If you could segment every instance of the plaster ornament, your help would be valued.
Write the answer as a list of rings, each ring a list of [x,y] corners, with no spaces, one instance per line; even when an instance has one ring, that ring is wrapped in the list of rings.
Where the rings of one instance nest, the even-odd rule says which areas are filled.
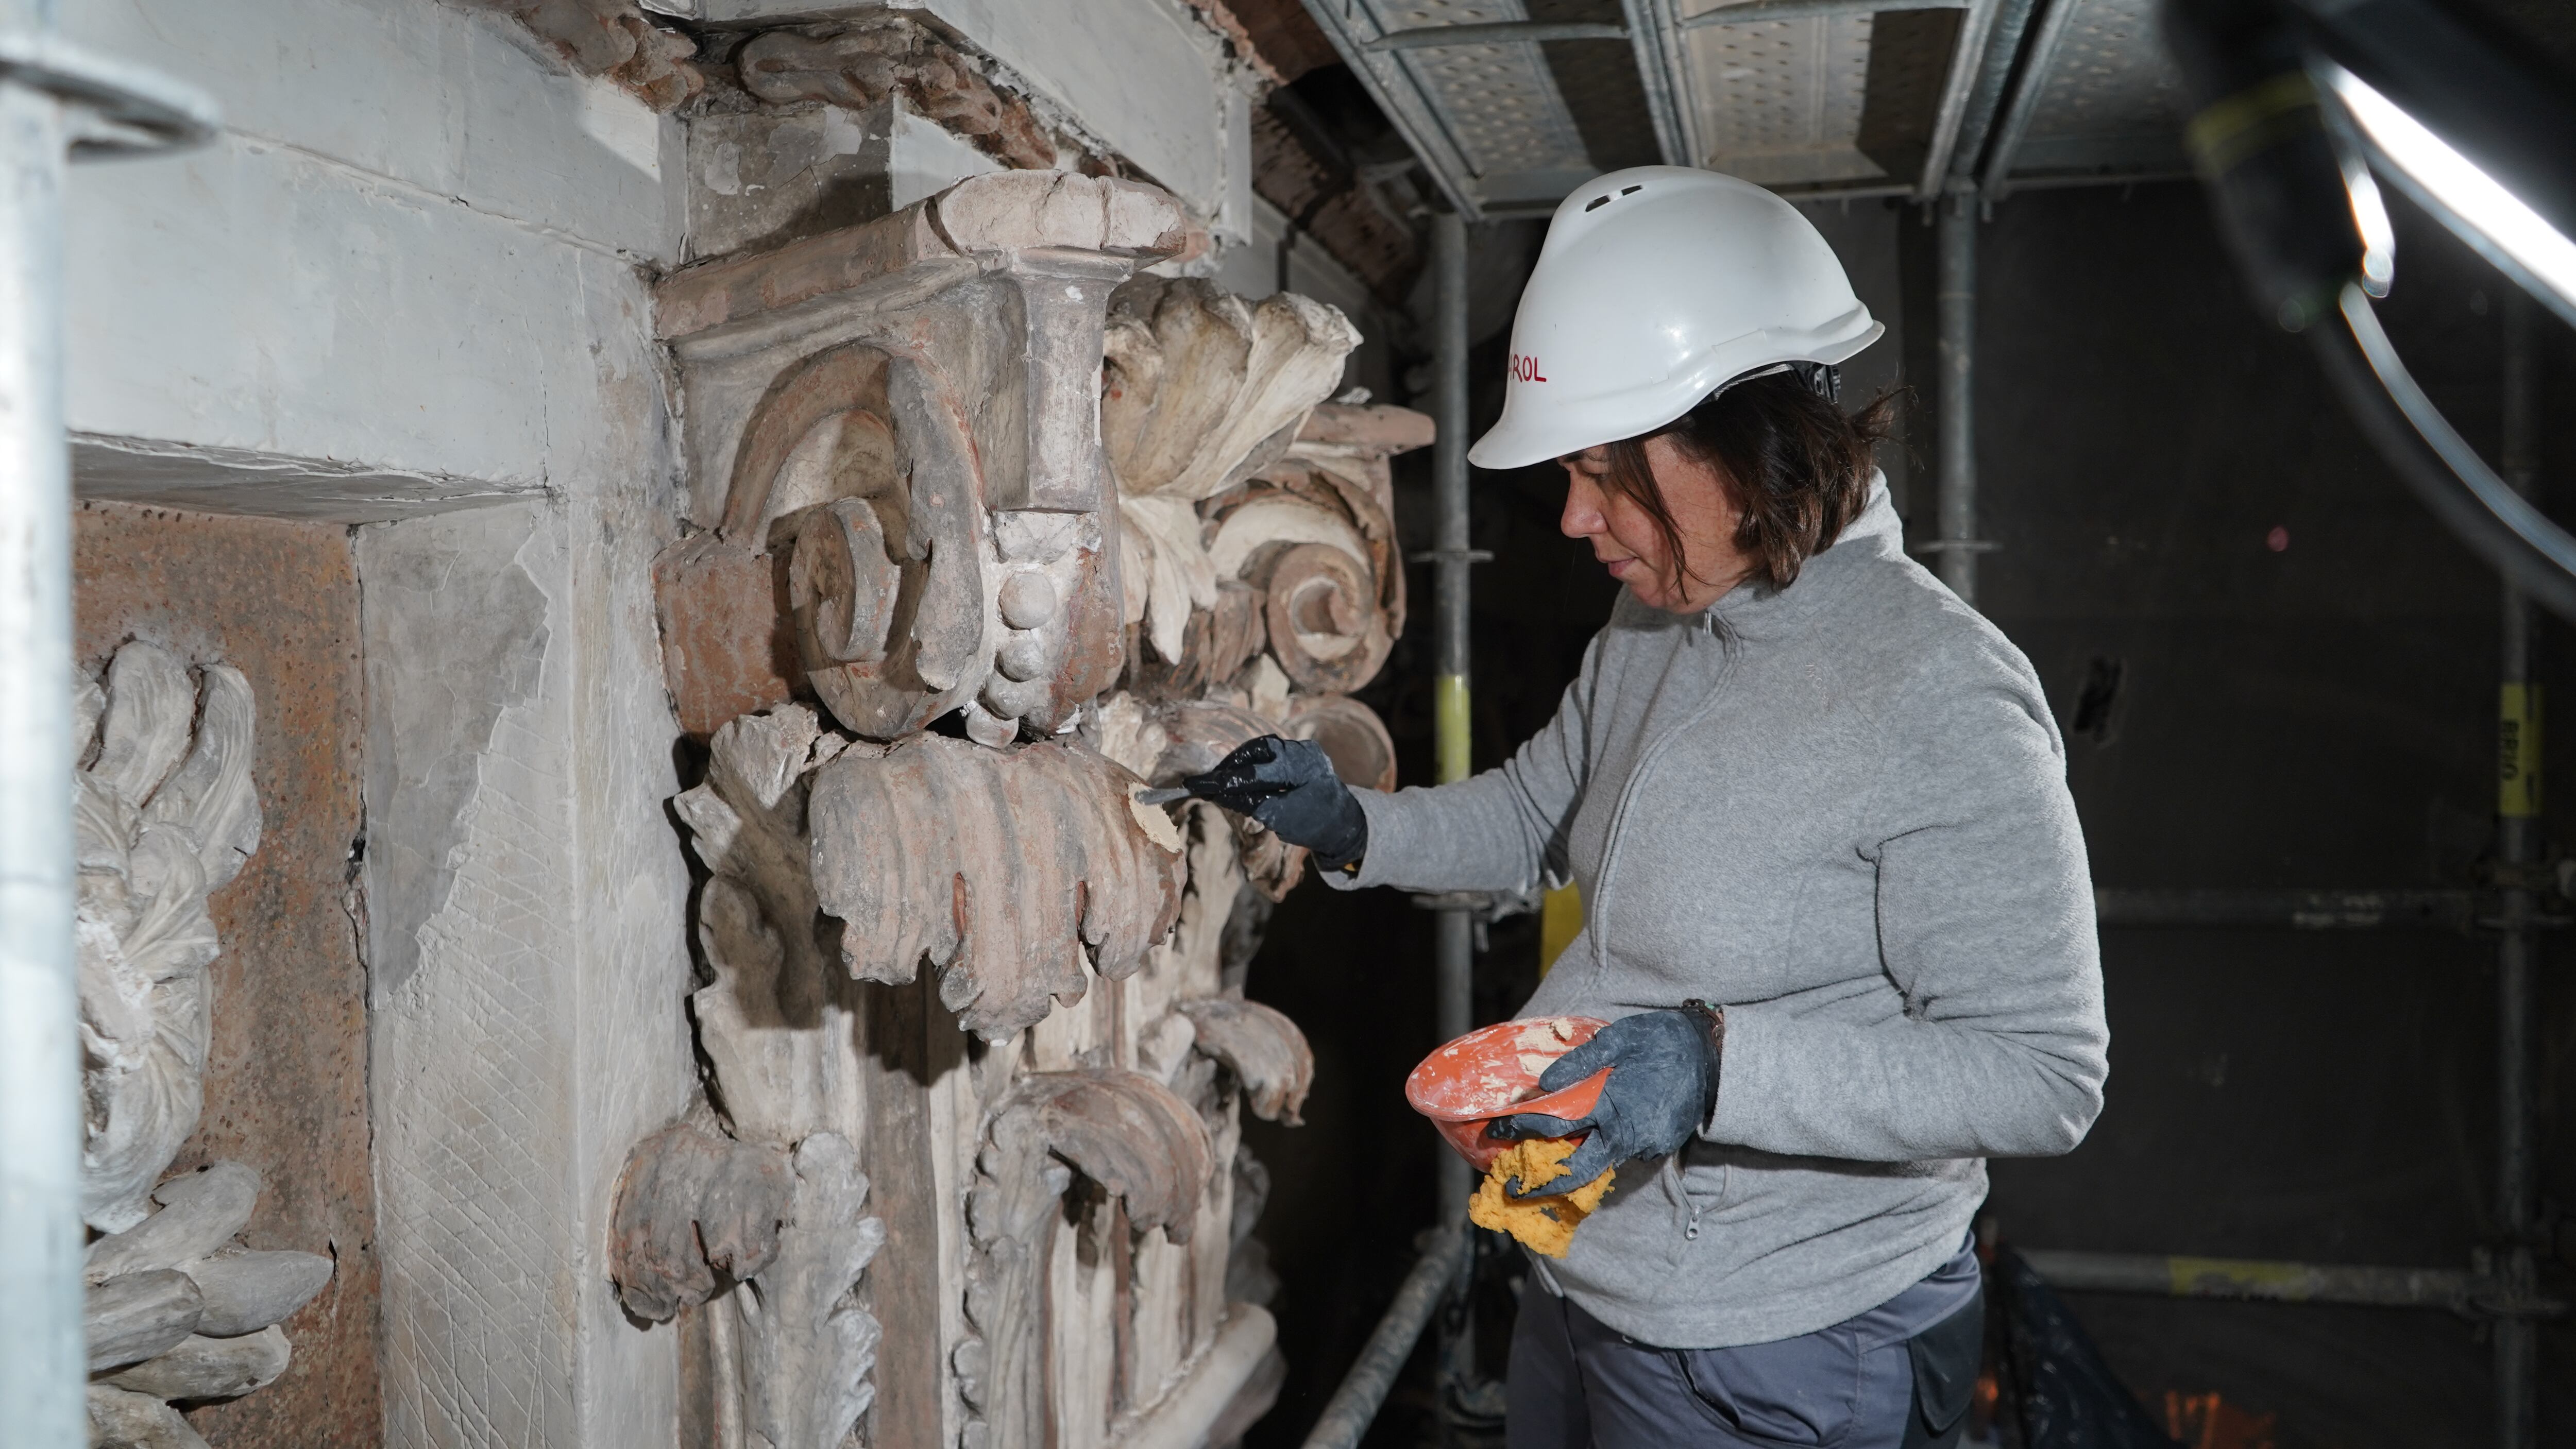
[[[206,1449],[206,1442],[183,1417],[160,1398],[93,1382],[86,1387],[90,1449]]]
[[[1383,721],[1364,703],[1343,695],[1290,695],[1280,722],[1283,735],[1315,741],[1332,761],[1336,774],[1350,785],[1389,792],[1397,788],[1395,747]]]
[[[704,89],[704,78],[689,61],[697,47],[687,36],[650,24],[634,0],[462,0],[467,6],[504,14],[520,24],[580,73],[610,79],[657,111],[669,112]]]
[[[1312,1085],[1314,1069],[1313,1051],[1292,1020],[1274,1008],[1235,997],[1214,997],[1178,1003],[1175,1009],[1193,1022],[1196,1049],[1224,1065],[1242,1085],[1248,1107],[1260,1118],[1292,1126],[1303,1125],[1299,1112]]]
[[[1202,279],[1168,280],[1147,275],[1119,289],[1105,334],[1100,427],[1136,560],[1124,593],[1122,618],[1143,625],[1144,638],[1164,661],[1181,662],[1190,612],[1217,606],[1217,581],[1234,574],[1207,557],[1195,505],[1278,458],[1310,409],[1332,393],[1359,335],[1336,309],[1284,292],[1254,305]]]
[[[966,1213],[975,1252],[968,1265],[965,1316],[974,1333],[951,1354],[964,1402],[976,1415],[961,1441],[988,1449],[1039,1449],[1051,1441],[1042,1327],[1043,1275],[1062,1216],[1060,1201],[1080,1175],[1119,1201],[1131,1231],[1161,1231],[1170,1242],[1187,1243],[1207,1190],[1214,1159],[1209,1134],[1197,1115],[1162,1083],[1134,1071],[1094,1069],[1025,1075],[989,1120]]]
[[[315,1253],[243,1251],[233,1244],[257,1205],[260,1177],[232,1161],[160,1181],[199,1121],[213,992],[205,970],[220,952],[206,897],[234,878],[259,844],[260,810],[249,772],[256,725],[255,701],[242,674],[218,663],[191,672],[166,649],[137,640],[116,651],[101,682],[76,678],[75,704],[84,746],[74,770],[78,902],[75,932],[86,1116],[82,1215],[99,1236],[85,1250],[85,1323],[93,1372],[115,1371],[91,1406],[101,1442],[167,1445],[197,1442],[182,1420],[149,1407],[148,1399],[231,1397],[263,1385],[284,1369],[289,1349],[278,1324],[328,1284],[334,1265]]]
[[[829,1132],[809,1135],[793,1151],[794,1182],[786,1219],[778,1226],[776,1255],[766,1267],[725,1296],[739,1326],[744,1419],[752,1435],[771,1449],[838,1449],[874,1398],[873,1367],[881,1330],[877,1320],[851,1301],[851,1291],[886,1239],[882,1219],[861,1214],[871,1185],[847,1139]]]
[[[251,1334],[219,1339],[192,1334],[165,1353],[102,1378],[101,1383],[166,1400],[205,1400],[237,1397],[274,1381],[287,1367],[292,1353],[284,1332],[271,1325]]]
[[[1325,688],[1373,672],[1403,613],[1383,448],[1322,438],[1386,410],[1316,408],[1353,340],[1337,313],[1293,298],[1255,307],[1199,284],[1136,283],[1115,319],[1147,334],[1111,344],[1097,282],[1187,243],[1168,200],[1145,188],[1009,175],[967,183],[885,222],[675,274],[657,296],[688,389],[696,532],[656,564],[668,674],[684,727],[709,739],[706,780],[673,802],[706,869],[696,928],[709,978],[691,997],[709,1104],[630,1158],[611,1255],[621,1292],[639,1314],[694,1311],[719,1434],[782,1445],[859,1422],[867,1438],[970,1446],[1190,1441],[1266,1401],[1267,1316],[1228,1297],[1235,1261],[1259,1256],[1232,1231],[1242,1109],[1293,1121],[1313,1073],[1301,1035],[1269,1009],[1219,997],[1263,908],[1302,874],[1303,854],[1205,804],[1139,808],[1132,797],[1265,732],[1319,738],[1358,782],[1392,784],[1392,751],[1368,709]],[[888,1336],[848,1319],[859,1241],[819,1242],[799,1257],[771,1175],[785,1147],[829,1140],[858,1146],[879,1178],[872,1212],[902,1249],[869,1267],[864,1292]],[[770,42],[771,80],[854,85],[842,50]],[[1178,600],[1179,658],[1147,640],[1156,590]],[[1109,458],[1148,460],[1151,492],[1105,470]],[[923,729],[951,712],[967,738]]]
[[[140,1362],[167,1352],[194,1333],[205,1309],[201,1292],[191,1276],[173,1269],[153,1269],[120,1275],[94,1287],[86,1294],[84,1321],[89,1371],[93,1373]]]
[[[1263,735],[1282,732],[1282,723],[1242,706],[1210,700],[1180,700],[1138,709],[1150,709],[1160,747],[1144,777],[1153,785],[1168,786],[1214,767],[1237,747]],[[1302,878],[1308,853],[1304,847],[1289,845],[1245,815],[1219,814],[1235,836],[1242,871],[1270,901],[1281,899]],[[1112,699],[1133,702],[1133,697],[1122,693]]]
[[[703,1304],[729,1283],[757,1276],[777,1258],[779,1228],[789,1218],[795,1180],[787,1149],[777,1143],[737,1142],[706,1124],[684,1121],[645,1139],[632,1148],[619,1186],[612,1224],[610,1272],[627,1312],[647,1321],[667,1321],[683,1307]]]
[[[716,1319],[718,1389],[751,1442],[772,1449],[837,1449],[870,1403],[878,1322],[850,1301],[853,1288],[885,1239],[884,1223],[862,1212],[870,1185],[848,1140],[832,1132],[813,1132],[791,1151],[781,1144],[734,1141],[707,1120],[686,1120],[645,1139],[632,1150],[617,1193],[609,1268],[627,1311],[646,1321],[666,1321],[685,1307],[706,1305]]]
[[[736,56],[744,88],[767,102],[822,101],[857,111],[899,93],[911,108],[1013,168],[1045,170],[1058,164],[1058,147],[1026,103],[997,89],[970,60],[904,15],[862,15],[833,33],[814,37],[780,29],[754,37]]]
[[[1001,752],[930,734],[896,745],[880,755],[844,754],[816,771],[808,813],[814,886],[821,910],[839,920],[842,961],[857,979],[894,983],[911,980],[925,958],[939,971],[939,999],[969,1031],[996,1041],[1043,1020],[1054,1001],[1079,1001],[1093,973],[1114,980],[1133,973],[1173,924],[1181,889],[1180,839],[1166,814],[1132,801],[1143,782],[1083,744],[1050,741]]]
[[[1051,172],[1023,171],[973,178],[889,217],[766,252],[687,267],[657,288],[658,326],[677,352],[689,403],[691,470],[705,491],[693,512],[706,529],[670,548],[655,567],[669,678],[684,728],[697,735],[809,687],[844,727],[871,740],[896,741],[955,710],[984,745],[1051,736],[1114,680],[1123,661],[1119,541],[1097,440],[1102,327],[1111,291],[1138,267],[1180,251],[1192,238],[1176,202],[1151,186]],[[794,45],[773,35],[760,54],[784,66]]]
[[[105,688],[84,677],[75,682],[78,716],[89,734],[74,781],[79,886],[76,939],[87,1123],[83,1162],[83,1217],[92,1227],[112,1233],[142,1220],[150,1190],[196,1126],[211,1019],[211,990],[204,971],[220,950],[205,904],[208,893],[230,881],[259,842],[260,814],[249,776],[256,710],[245,678],[225,665],[205,665],[199,685],[174,655],[140,640],[123,646],[107,666]]]
[[[1192,1375],[1251,1373],[1215,1351],[1234,1315],[1224,1296],[1240,1101],[1266,1111],[1294,1097],[1296,1070],[1220,1069],[1184,1005],[1217,992],[1229,919],[1243,889],[1233,828],[1214,808],[1132,809],[1135,773],[1085,742],[989,750],[942,735],[886,747],[834,731],[810,705],[787,704],[718,728],[703,781],[674,804],[710,877],[699,899],[699,942],[713,979],[692,998],[712,1107],[647,1140],[629,1157],[609,1254],[619,1290],[640,1317],[702,1304],[709,1379],[748,1439],[763,1414],[824,1432],[860,1399],[823,1400],[825,1392],[885,1392],[873,1369],[814,1368],[835,1352],[867,1364],[886,1346],[821,1307],[844,1303],[852,1278],[829,1242],[797,1257],[771,1186],[778,1145],[825,1134],[890,1154],[868,1216],[908,1224],[905,1254],[868,1267],[867,1295],[895,1344],[916,1343],[952,1321],[963,1333],[937,1351],[958,1442],[1039,1445],[1071,1432],[1109,1443],[1141,1430],[1082,1416],[1118,1402],[1121,1413],[1180,1413]],[[901,937],[963,922],[961,941],[995,945],[1004,968],[969,1007],[1023,991],[1039,1019],[972,1050],[923,987],[860,982],[835,957],[852,932],[888,959],[911,949]],[[1172,742],[1159,710],[1119,695],[1093,713],[1119,758],[1153,767]],[[908,903],[870,928],[836,910],[837,855],[876,875],[884,900]],[[1074,1010],[1055,1002],[1034,965],[1062,960],[1088,988]],[[1084,915],[1125,892],[1127,923],[1085,943]],[[924,1432],[919,1399],[884,1433]],[[965,1220],[953,1238],[938,1227],[964,1197]],[[961,842],[983,862],[958,886]],[[1133,950],[1127,969],[1084,964]],[[990,978],[996,964],[947,962]]]
[[[161,1210],[126,1231],[94,1240],[85,1253],[85,1323],[92,1373],[117,1370],[102,1381],[133,1393],[190,1400],[237,1396],[273,1380],[288,1362],[289,1344],[277,1325],[321,1291],[334,1275],[331,1258],[293,1251],[244,1251],[232,1242],[251,1217],[261,1189],[258,1174],[237,1162],[222,1161],[163,1183],[151,1194]],[[147,1412],[136,1423],[161,1423]]]

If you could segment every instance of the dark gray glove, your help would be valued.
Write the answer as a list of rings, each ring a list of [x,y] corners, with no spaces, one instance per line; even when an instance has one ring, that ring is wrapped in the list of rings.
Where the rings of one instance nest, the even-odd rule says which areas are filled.
[[[1335,773],[1327,754],[1313,742],[1268,735],[1245,742],[1210,771],[1180,781],[1196,797],[1252,817],[1290,844],[1308,847],[1326,869],[1339,869],[1357,860],[1366,850],[1367,825],[1360,806]]]
[[[1547,1184],[1523,1193],[1514,1179],[1514,1197],[1557,1195],[1587,1184],[1607,1168],[1634,1158],[1669,1155],[1688,1143],[1713,1112],[1719,1082],[1723,1035],[1723,1014],[1696,999],[1677,1009],[1654,1010],[1614,1021],[1552,1063],[1539,1079],[1541,1091],[1554,1092],[1578,1083],[1604,1067],[1612,1069],[1592,1112],[1576,1120],[1528,1112],[1495,1120],[1486,1136],[1506,1140],[1567,1137],[1589,1128],[1589,1137],[1563,1162],[1567,1171]]]

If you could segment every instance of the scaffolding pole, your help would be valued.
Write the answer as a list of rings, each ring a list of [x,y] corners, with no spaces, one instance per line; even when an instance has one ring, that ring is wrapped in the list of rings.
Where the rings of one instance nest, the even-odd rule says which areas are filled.
[[[88,1442],[80,1174],[84,1136],[73,932],[76,901],[70,769],[73,761],[69,474],[63,409],[62,192],[67,159],[137,153],[200,144],[214,132],[213,106],[197,93],[69,46],[53,36],[53,0],[0,0],[0,742],[0,972],[0,1192],[0,1444],[13,1449],[74,1449]]]
[[[2211,1299],[2423,1308],[2468,1312],[2491,1295],[2497,1284],[2483,1275],[2469,1271],[2039,1249],[2024,1249],[2020,1256],[2042,1280],[2061,1291],[2084,1291]]]
[[[55,96],[14,76],[0,77],[0,741],[0,928],[0,1142],[0,1402],[9,1405],[1,1440],[30,1449],[69,1449],[86,1441],[79,1193],[82,1124],[73,938],[74,880],[72,836],[68,467],[59,379],[62,344],[60,203],[66,145],[64,107]],[[0,0],[0,32],[41,35],[47,7]]]
[[[2529,1310],[2539,1297],[2533,1243],[2538,1218],[2533,1053],[2533,975],[2539,948],[2538,897],[2530,877],[2541,859],[2542,711],[2531,665],[2534,612],[2527,596],[2506,577],[2502,595],[2498,751],[2498,858],[2503,907],[2498,953],[2498,1214],[2502,1237],[2493,1347],[2499,1449],[2532,1449],[2536,1444],[2536,1319]],[[2535,341],[2531,302],[2518,288],[2508,288],[2504,318],[2501,475],[2516,492],[2529,497],[2535,482],[2538,440]]]
[[[1935,554],[1937,571],[1943,582],[1966,604],[1976,605],[1978,556],[1994,546],[1977,538],[1977,486],[1974,432],[1974,374],[1978,197],[1972,188],[1961,187],[1935,201],[1938,422],[1938,536],[1917,551]]]
[[[1469,598],[1471,565],[1468,495],[1468,240],[1465,219],[1453,211],[1434,217],[1435,315],[1435,495],[1438,513],[1435,618],[1437,645],[1435,703],[1438,784],[1466,780],[1471,767]],[[1438,908],[1435,971],[1435,1040],[1446,1042],[1471,1029],[1474,915],[1469,903],[1451,900]],[[1439,1377],[1444,1414],[1455,1389],[1475,1382],[1474,1335],[1464,1299],[1473,1253],[1463,1254],[1453,1278],[1453,1308],[1442,1316]],[[1436,1227],[1463,1233],[1473,1179],[1469,1164],[1452,1152],[1440,1153]]]

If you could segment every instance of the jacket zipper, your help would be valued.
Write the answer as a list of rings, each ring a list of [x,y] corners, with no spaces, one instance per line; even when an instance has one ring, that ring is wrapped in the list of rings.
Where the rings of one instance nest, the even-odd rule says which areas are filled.
[[[1660,755],[1676,739],[1697,723],[1715,704],[1723,686],[1738,665],[1737,653],[1714,638],[1712,624],[1704,617],[1692,626],[1694,630],[1712,631],[1710,640],[1726,651],[1725,662],[1703,699],[1677,724],[1647,746],[1622,789],[1606,836],[1599,876],[1600,898],[1595,909],[1595,920],[1587,923],[1591,943],[1595,985],[1606,975],[1606,941],[1610,910],[1614,897],[1612,873],[1624,833],[1624,828],[1638,790]],[[1700,641],[1696,633],[1686,648],[1697,647]]]

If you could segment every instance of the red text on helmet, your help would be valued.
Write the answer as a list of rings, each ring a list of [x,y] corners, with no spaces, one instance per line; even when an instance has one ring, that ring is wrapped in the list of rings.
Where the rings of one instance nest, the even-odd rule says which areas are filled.
[[[1514,379],[1525,382],[1547,382],[1546,378],[1540,373],[1536,357],[1517,354],[1511,354],[1509,372]]]

